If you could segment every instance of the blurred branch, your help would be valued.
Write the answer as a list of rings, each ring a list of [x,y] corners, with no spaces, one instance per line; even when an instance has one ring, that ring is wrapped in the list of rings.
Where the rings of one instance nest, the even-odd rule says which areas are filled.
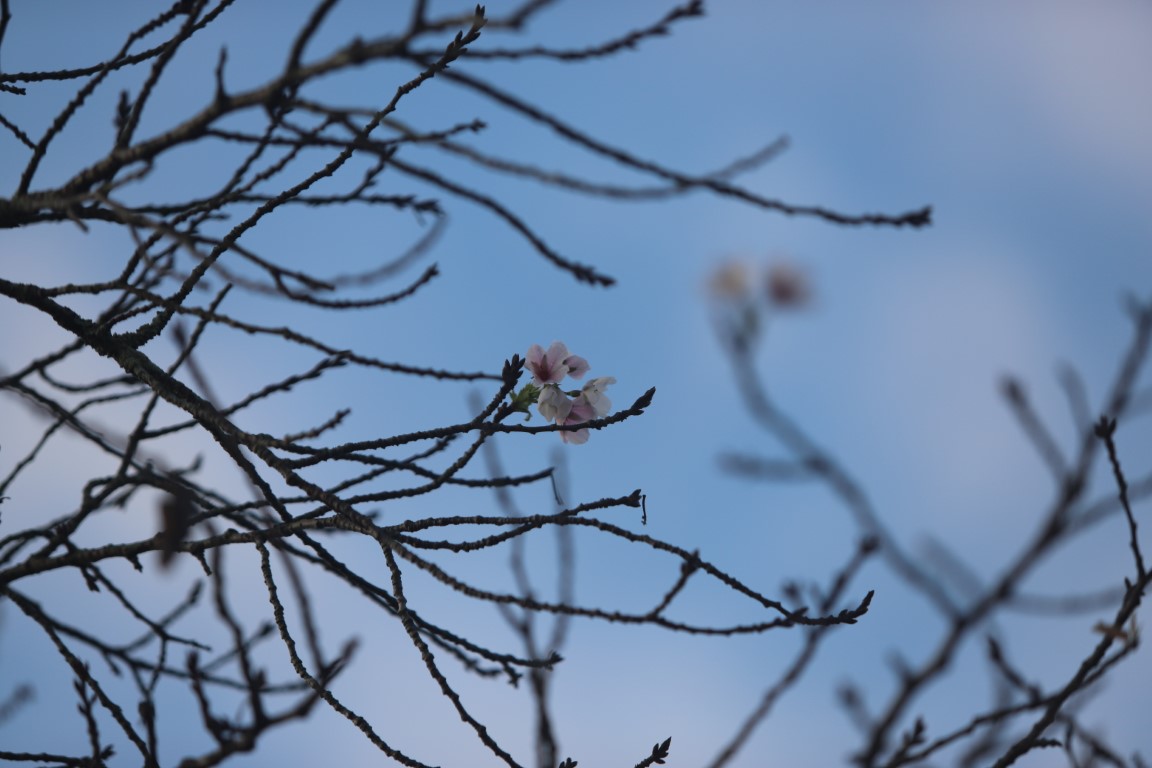
[[[922,661],[912,664],[897,656],[895,689],[874,712],[867,708],[856,685],[842,688],[841,701],[863,735],[864,744],[852,759],[859,766],[893,768],[939,758],[941,749],[967,747],[964,764],[1007,766],[1034,749],[1061,746],[1073,757],[1073,737],[1091,745],[1093,756],[1126,767],[1116,751],[1078,726],[1072,706],[1136,649],[1139,638],[1134,615],[1150,585],[1131,500],[1147,498],[1152,490],[1147,477],[1130,484],[1121,467],[1115,436],[1118,425],[1138,415],[1130,412],[1152,340],[1152,302],[1131,301],[1129,309],[1135,329],[1095,424],[1085,415],[1090,411],[1080,376],[1067,366],[1059,374],[1079,432],[1068,458],[1015,379],[1006,378],[1001,388],[1010,408],[1050,472],[1058,492],[1033,533],[993,579],[984,579],[941,542],[931,541],[927,557],[918,561],[905,554],[868,502],[857,481],[770,398],[756,368],[753,349],[760,305],[748,303],[721,315],[717,327],[746,407],[759,426],[785,449],[785,457],[769,460],[734,454],[722,457],[722,467],[739,476],[778,483],[801,479],[822,481],[853,514],[860,532],[876,540],[882,560],[903,583],[926,596],[945,627]],[[943,673],[955,664],[966,642],[1005,611],[1025,611],[1064,616],[1109,608],[1112,618],[1096,625],[1101,638],[1063,682],[1049,687],[1029,682],[1007,662],[999,644],[990,636],[989,663],[1007,684],[989,708],[972,715],[967,723],[937,736],[930,733],[923,715],[914,712],[914,704],[932,688],[944,686]],[[1133,574],[1121,586],[1082,595],[1040,596],[1023,591],[1026,578],[1088,527],[1121,511],[1126,522]],[[1117,491],[1114,497],[1091,504],[1082,497],[1099,462],[1102,443]],[[727,275],[715,300],[737,304],[743,295],[742,275]],[[946,577],[964,598],[952,598],[941,583]],[[1066,728],[1065,743],[1051,736],[1058,723]],[[736,310],[755,315],[726,322]]]

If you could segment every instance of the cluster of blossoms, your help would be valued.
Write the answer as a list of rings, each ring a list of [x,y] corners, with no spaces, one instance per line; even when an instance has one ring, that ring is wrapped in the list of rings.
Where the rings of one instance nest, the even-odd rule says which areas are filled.
[[[811,299],[811,286],[808,276],[795,265],[787,261],[779,260],[769,264],[761,271],[742,261],[731,260],[722,264],[714,271],[709,280],[709,290],[714,298],[721,301],[742,303],[756,300],[758,292],[773,308],[783,310],[801,308]],[[758,291],[755,286],[758,279],[763,287]]]
[[[577,425],[607,415],[611,409],[611,403],[605,392],[607,386],[616,382],[615,377],[602,377],[591,379],[579,390],[563,391],[559,385],[567,377],[580,380],[589,369],[589,363],[583,358],[569,353],[565,344],[555,340],[546,351],[539,345],[534,344],[528,349],[525,365],[534,378],[514,399],[514,405],[528,413],[528,404],[534,401],[541,416],[559,425]],[[589,429],[559,432],[561,437],[566,443],[583,444],[589,439]]]
[[[772,313],[800,309],[811,300],[811,284],[806,273],[787,261],[777,261],[760,269],[743,261],[731,260],[719,266],[710,277],[708,286],[713,302],[714,313],[722,329],[731,336],[732,341],[742,345],[753,342],[760,336],[764,320]]]

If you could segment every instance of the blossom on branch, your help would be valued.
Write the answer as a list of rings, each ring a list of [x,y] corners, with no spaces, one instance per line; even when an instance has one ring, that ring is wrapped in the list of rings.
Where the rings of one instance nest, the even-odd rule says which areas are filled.
[[[616,382],[615,377],[599,377],[588,382],[571,402],[569,411],[564,419],[556,422],[565,425],[576,425],[607,415],[611,409],[611,403],[604,391],[608,385]],[[582,444],[588,440],[590,430],[582,429],[571,432],[561,432],[561,437],[565,443]]]
[[[545,386],[541,391],[537,403],[538,412],[547,420],[561,423],[569,415],[573,404],[566,394],[553,384]]]
[[[588,421],[596,416],[595,410],[582,392],[571,403],[571,407],[566,418],[558,423],[566,426],[580,424]],[[589,430],[585,428],[575,431],[563,431],[559,433],[564,443],[583,444],[589,439]]]
[[[599,418],[608,414],[611,409],[611,402],[604,392],[608,385],[616,383],[616,379],[612,377],[598,377],[585,384],[580,396],[592,409],[595,417]]]
[[[532,375],[534,380],[512,397],[512,409],[530,414],[529,405],[534,399],[538,412],[547,420],[561,426],[578,425],[607,415],[611,409],[611,401],[605,394],[606,388],[617,381],[614,377],[598,377],[585,383],[581,390],[564,391],[559,385],[568,376],[579,379],[591,368],[585,358],[570,354],[565,344],[555,340],[546,351],[537,343],[530,346],[525,357],[525,366]],[[559,433],[565,443],[582,444],[588,440],[589,429]]]
[[[716,324],[725,341],[737,349],[748,349],[761,337],[767,320],[776,313],[801,309],[811,302],[812,284],[806,272],[787,260],[779,258],[760,268],[741,260],[730,260],[718,265],[709,278],[707,284]],[[753,289],[754,283],[762,283],[760,287]]]
[[[728,260],[715,269],[708,281],[708,289],[714,299],[727,302],[746,300],[750,292],[749,287],[751,282],[749,265],[742,261]]]
[[[590,369],[585,358],[569,354],[566,345],[555,340],[546,351],[538,344],[531,345],[526,356],[526,366],[533,375],[533,383],[542,386],[546,384],[557,384],[567,376],[579,379]]]

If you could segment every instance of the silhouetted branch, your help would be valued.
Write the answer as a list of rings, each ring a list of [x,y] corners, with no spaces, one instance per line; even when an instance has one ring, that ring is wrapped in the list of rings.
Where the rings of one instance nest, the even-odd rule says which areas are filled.
[[[633,404],[613,410],[603,392],[611,376],[564,394],[536,368],[525,385],[525,360],[515,353],[499,369],[459,370],[448,360],[394,361],[384,352],[335,341],[351,320],[435,293],[442,267],[432,262],[413,272],[447,228],[449,205],[462,198],[513,228],[531,250],[580,281],[608,288],[615,278],[568,256],[520,212],[523,198],[493,193],[442,160],[575,194],[627,201],[660,200],[701,191],[775,212],[849,225],[925,226],[931,211],[857,215],[770,199],[735,182],[737,177],[774,159],[787,145],[783,138],[717,169],[697,174],[641,158],[472,73],[487,60],[587,62],[637,48],[703,13],[703,2],[691,0],[591,45],[482,44],[488,30],[520,31],[552,2],[530,0],[491,16],[482,5],[445,13],[417,0],[395,29],[370,29],[333,44],[325,34],[340,1],[318,0],[280,52],[283,64],[241,90],[226,49],[201,54],[201,39],[229,23],[233,0],[179,0],[124,29],[106,59],[76,67],[0,73],[10,194],[0,200],[0,229],[62,226],[109,239],[86,257],[99,270],[0,276],[0,297],[50,325],[53,334],[32,360],[0,373],[0,387],[39,419],[35,433],[21,436],[0,481],[6,528],[0,542],[0,589],[71,672],[86,747],[0,751],[6,761],[95,767],[126,749],[149,767],[174,762],[184,768],[215,766],[261,747],[279,727],[304,721],[322,701],[393,762],[424,767],[390,722],[371,723],[342,690],[358,641],[326,647],[318,577],[397,629],[482,751],[513,767],[517,758],[483,725],[490,713],[461,694],[460,676],[530,682],[538,766],[557,764],[560,728],[548,703],[560,654],[575,619],[721,637],[802,628],[806,646],[737,732],[729,749],[733,755],[807,669],[822,637],[868,613],[873,593],[850,584],[878,539],[882,556],[904,562],[858,485],[765,400],[752,400],[766,426],[791,434],[786,470],[831,484],[864,524],[863,544],[809,606],[769,594],[691,548],[632,530],[648,520],[642,491],[522,511],[513,491],[547,480],[557,489],[556,461],[504,469],[494,452],[501,442],[545,439],[572,443],[639,418],[654,402],[652,382],[628,382]],[[548,168],[465,145],[466,134],[495,129],[465,114],[419,129],[404,116],[416,91],[434,81],[452,83],[640,179],[636,185],[599,182],[575,167]],[[610,593],[575,596],[573,538],[578,529],[678,566],[677,575],[654,589],[644,610],[622,609]],[[396,375],[445,389],[472,381],[485,389],[464,420],[448,418],[432,401],[401,403],[418,425],[388,430],[347,407],[345,383],[354,379],[385,392]],[[335,230],[322,253],[305,253],[255,238],[283,216],[321,216],[339,210],[388,219],[365,267]],[[428,593],[497,606],[513,631],[513,650],[429,609]],[[749,614],[715,621],[666,615],[697,580],[744,598]],[[456,564],[469,553],[503,549],[510,561],[512,588],[484,586]],[[433,514],[412,500],[461,489],[493,489],[499,510],[443,509]],[[544,592],[524,552],[544,536],[555,536],[558,588]],[[360,103],[331,104],[326,78],[368,71]],[[171,743],[172,691],[181,691],[196,713],[184,727],[200,740]],[[176,64],[197,57],[209,94],[198,104],[176,80]],[[530,425],[513,418],[533,406],[545,416],[544,391],[572,409]],[[0,47],[21,31],[21,17],[0,0]],[[83,610],[53,586],[69,575],[90,592]],[[50,468],[60,487],[29,494],[32,467]],[[31,697],[19,686],[0,703],[0,722]],[[665,764],[671,738],[656,744],[637,766]],[[168,174],[182,162],[197,166],[207,187]],[[231,337],[253,342],[249,359],[225,358]],[[316,415],[298,408],[303,389],[328,405]],[[168,597],[158,605],[138,592],[136,575]],[[1137,476],[1122,503],[1152,492],[1152,484]],[[52,107],[53,93],[64,94],[45,122],[26,102]],[[638,519],[602,519],[620,508],[643,510]],[[252,585],[268,600],[254,609],[243,599]],[[179,117],[162,108],[170,97],[185,107]],[[481,450],[489,456],[488,472],[474,471]],[[81,121],[95,113],[106,134]],[[521,354],[531,338],[508,341]]]

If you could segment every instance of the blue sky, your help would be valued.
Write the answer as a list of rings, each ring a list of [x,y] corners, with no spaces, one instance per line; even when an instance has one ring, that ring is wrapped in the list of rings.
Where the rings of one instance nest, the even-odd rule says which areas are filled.
[[[560,339],[592,363],[592,375],[615,375],[614,402],[623,406],[653,385],[657,399],[644,416],[564,450],[575,500],[647,492],[650,533],[694,549],[768,592],[789,578],[824,580],[853,544],[847,516],[821,489],[762,487],[723,476],[714,459],[722,450],[773,451],[743,411],[710,326],[704,282],[722,261],[787,259],[811,276],[812,306],[770,323],[760,351],[763,375],[776,398],[865,485],[886,520],[915,551],[929,536],[947,543],[981,574],[991,576],[1022,542],[1052,494],[1042,468],[996,392],[1001,375],[1018,374],[1061,439],[1074,437],[1054,372],[1061,361],[1077,366],[1097,404],[1129,335],[1120,300],[1126,290],[1147,298],[1152,284],[1152,106],[1145,73],[1152,71],[1152,9],[1141,3],[849,3],[718,2],[706,15],[631,53],[588,65],[458,63],[460,70],[487,75],[603,140],[684,171],[705,172],[787,134],[790,150],[742,182],[763,195],[855,213],[934,206],[934,226],[922,231],[847,228],[782,216],[699,194],[669,203],[637,205],[587,199],[462,169],[427,149],[412,159],[456,170],[509,204],[564,254],[618,278],[611,290],[581,286],[543,261],[503,223],[463,201],[448,201],[450,226],[432,256],[443,276],[407,304],[333,322],[269,302],[250,305],[269,325],[302,317],[345,346],[363,346],[384,358],[468,370],[492,370],[530,344]],[[673,765],[703,764],[796,646],[794,636],[708,642],[625,628],[578,624],[555,684],[563,750],[585,765],[635,763],[654,742],[673,735]],[[892,684],[890,648],[919,659],[940,628],[930,612],[875,567],[859,578],[854,591],[880,590],[868,620],[831,638],[810,679],[782,703],[738,765],[757,766],[756,749],[771,749],[780,765],[828,765],[856,746],[833,691],[849,675],[879,699]],[[351,632],[366,640],[357,675],[340,693],[420,758],[453,766],[478,753],[463,727],[448,737],[427,727],[448,712],[393,630],[327,585],[325,635],[332,645]],[[467,387],[351,375],[334,388],[302,388],[290,405],[252,413],[252,428],[285,432],[324,418],[345,401],[355,410],[346,439],[427,427],[467,417]],[[349,272],[388,257],[418,230],[401,219],[353,210],[319,217],[279,217],[253,236],[252,245],[327,273]],[[490,127],[470,141],[480,148],[603,180],[640,181],[445,83],[433,82],[407,99],[399,115],[427,129],[479,117]],[[9,71],[86,63],[119,43],[99,34],[141,18],[146,3],[122,3],[114,11],[73,2],[17,7],[2,64]],[[0,267],[6,275],[92,276],[116,269],[124,244],[103,236],[40,228],[0,235]],[[676,564],[638,561],[626,548],[585,540],[579,551],[581,600],[640,607],[658,595]],[[283,44],[307,3],[235,7],[228,82],[252,85],[284,59]],[[544,12],[523,39],[572,45],[597,42],[663,14],[666,4],[575,1]],[[1014,649],[1040,679],[1059,680],[1094,643],[1094,614],[1059,625],[1021,620]],[[1105,726],[1121,750],[1152,750],[1138,712],[1152,678],[1147,654],[1131,660],[1096,702],[1087,723]],[[1107,525],[1032,583],[1036,590],[1107,587],[1122,575],[1123,529]],[[239,766],[273,760],[279,748],[305,763],[324,758],[367,759],[369,747],[349,725],[323,713],[311,727]],[[222,334],[212,377],[223,393],[239,394],[274,371],[298,369],[300,358],[269,359],[257,345]],[[181,61],[181,86],[158,102],[147,133],[180,118],[189,97],[210,93],[215,37]],[[525,700],[499,684],[462,684],[513,748],[529,738]],[[5,522],[75,502],[75,493],[46,469],[30,474],[5,505]],[[979,665],[963,666],[926,705],[943,731],[986,695]],[[402,71],[382,68],[325,84],[336,102],[386,100]],[[111,116],[109,102],[63,138],[60,170],[101,151]],[[349,2],[317,47],[388,26],[386,9]],[[47,330],[22,311],[0,303],[0,324],[29,329],[6,344],[6,368],[44,346]],[[533,469],[550,460],[555,435],[505,441],[508,465]],[[445,601],[439,609],[463,628],[501,638],[496,612]],[[155,189],[208,182],[214,169],[192,158],[158,170]],[[46,88],[17,107],[5,96],[4,114],[38,125],[63,91]],[[427,499],[396,514],[489,509],[489,499],[474,494]],[[0,680],[10,681],[21,629],[8,605],[0,641]],[[1118,435],[1135,475],[1151,456],[1146,422]],[[17,724],[33,733],[53,704],[46,692]],[[0,180],[11,190],[17,147],[4,139]],[[726,608],[722,597],[703,591],[690,595],[701,612]],[[388,689],[401,685],[425,706],[398,708]],[[241,487],[217,456],[207,456],[223,487]],[[519,497],[524,510],[549,508],[542,488]],[[24,423],[20,405],[2,400],[0,423]],[[108,522],[110,534],[138,535],[137,518]],[[59,454],[86,468],[81,449],[62,443]],[[518,42],[493,32],[480,45]],[[51,657],[35,680],[52,681]]]

